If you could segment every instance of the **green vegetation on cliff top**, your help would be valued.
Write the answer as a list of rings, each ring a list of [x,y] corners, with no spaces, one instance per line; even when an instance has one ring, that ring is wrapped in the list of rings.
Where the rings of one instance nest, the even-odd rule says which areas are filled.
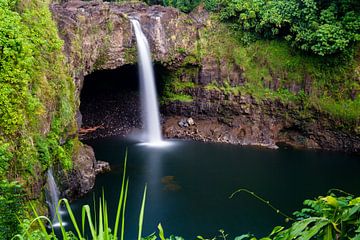
[[[231,71],[235,67],[240,69],[244,83],[239,85],[231,82],[231,78],[208,84],[205,89],[218,90],[228,94],[250,94],[260,101],[264,99],[278,99],[284,102],[292,102],[303,105],[306,109],[311,107],[327,113],[337,119],[344,121],[345,125],[358,126],[360,121],[360,67],[360,46],[352,48],[348,53],[325,57],[305,52],[293,47],[285,40],[273,39],[255,39],[246,32],[234,29],[232,24],[223,23],[219,22],[218,15],[213,15],[207,23],[207,25],[200,33],[197,52],[193,53],[197,59],[212,57],[219,63]],[[188,72],[189,66],[185,63],[183,69],[178,71]],[[172,91],[179,92],[174,86]],[[184,81],[179,78],[178,82]],[[191,65],[192,70],[195,65]]]
[[[228,22],[233,23],[238,30],[248,32],[252,37],[270,39],[275,38],[284,39],[296,48],[322,56],[347,52],[355,43],[360,41],[360,2],[356,0],[278,0],[274,1],[262,0],[142,0],[149,4],[160,4],[175,7],[184,12],[190,12],[200,4],[203,4],[207,10],[217,12],[222,20]]]
[[[200,33],[200,38],[197,44],[199,50],[188,56],[194,58],[200,65],[203,58],[214,57],[220,65],[227,64],[230,71],[234,66],[239,67],[246,82],[242,85],[235,85],[227,79],[209,84],[206,88],[234,94],[250,94],[259,100],[266,99],[278,99],[284,102],[292,101],[307,108],[315,108],[357,129],[360,122],[360,34],[360,2],[355,0],[306,1],[294,0],[287,1],[241,0],[204,0],[205,8],[214,12],[207,25]],[[181,74],[172,74],[167,95],[172,96],[182,95],[192,86],[186,86],[180,90],[176,88],[176,82],[184,86]],[[169,5],[179,8],[190,5],[194,6],[198,4],[190,1],[167,1]],[[194,63],[189,66],[184,60],[184,66],[176,72],[186,72],[194,69]],[[178,97],[168,98],[164,101],[182,100]],[[154,4],[159,2],[149,1]]]
[[[217,10],[222,20],[233,23],[240,30],[251,32],[255,37],[264,38],[277,38],[284,39],[289,42],[292,46],[307,52],[322,56],[347,52],[356,42],[360,41],[360,4],[358,0],[309,0],[305,1],[299,0],[279,0],[275,1],[257,0],[214,0],[217,4]]]

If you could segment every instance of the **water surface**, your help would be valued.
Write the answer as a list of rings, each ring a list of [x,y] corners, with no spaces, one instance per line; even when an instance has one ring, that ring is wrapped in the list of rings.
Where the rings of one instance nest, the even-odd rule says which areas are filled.
[[[122,138],[112,137],[86,142],[94,148],[97,159],[110,162],[113,171],[97,177],[95,189],[84,198],[80,199],[73,204],[76,214],[81,217],[80,206],[84,204],[92,204],[94,195],[99,197],[103,188],[109,207],[110,217],[114,219],[116,212],[116,206],[120,190],[125,152],[128,148],[128,162],[127,173],[130,180],[128,202],[126,217],[126,239],[136,239],[138,220],[142,195],[146,183],[148,187],[143,233],[147,235],[157,230],[158,223],[162,223],[166,235],[173,234],[185,237],[185,239],[194,239],[198,234],[208,238],[218,235],[218,229],[224,229],[232,238],[238,235],[250,232],[262,236],[270,232],[274,226],[286,224],[283,217],[277,214],[263,203],[245,193],[241,193],[229,200],[230,194],[240,188],[246,188],[256,193],[269,201],[284,212],[289,214],[302,207],[302,200],[325,194],[330,188],[339,188],[355,194],[360,194],[360,162],[357,156],[342,153],[304,150],[282,149],[275,150],[220,144],[215,144],[186,141],[172,141],[171,146],[164,148],[150,148]]]

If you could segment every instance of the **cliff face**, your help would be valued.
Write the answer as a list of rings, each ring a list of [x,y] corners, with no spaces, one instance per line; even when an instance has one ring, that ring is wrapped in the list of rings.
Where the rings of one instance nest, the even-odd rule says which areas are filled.
[[[141,23],[142,27],[150,42],[154,60],[162,63],[166,66],[176,67],[182,60],[186,54],[195,50],[195,43],[197,31],[197,26],[192,19],[174,9],[157,6],[149,7],[142,3],[136,3],[118,4],[106,2],[90,2],[72,1],[62,5],[54,4],[52,7],[53,14],[55,19],[58,23],[60,35],[65,41],[65,51],[73,68],[75,77],[80,88],[83,76],[89,74],[95,70],[108,69],[114,69],[124,65],[136,63],[136,42],[134,36],[132,27],[129,19],[132,18],[138,19]]]
[[[58,24],[60,36],[66,41],[64,50],[72,67],[73,76],[77,87],[76,94],[78,100],[85,76],[96,70],[113,69],[136,62],[136,44],[129,18],[135,18],[139,20],[150,43],[154,61],[166,68],[170,73],[165,84],[166,90],[163,94],[162,112],[164,116],[164,130],[167,137],[191,138],[201,140],[268,146],[274,148],[279,142],[295,146],[359,152],[360,147],[360,137],[356,122],[350,127],[343,127],[344,123],[312,107],[304,107],[301,101],[296,103],[281,101],[275,98],[256,98],[247,92],[237,91],[237,87],[244,87],[251,73],[244,62],[233,56],[242,54],[235,49],[225,49],[226,36],[218,33],[216,45],[210,43],[212,31],[217,28],[206,12],[199,9],[188,16],[174,9],[157,6],[149,7],[141,3],[132,3],[118,4],[112,3],[72,1],[61,5],[57,4],[52,5],[53,15]],[[271,79],[259,77],[261,84],[275,90],[282,87],[294,92],[304,91],[306,94],[312,91],[312,79],[308,72],[304,71],[300,79],[290,80],[283,84],[281,78],[291,78],[291,73],[280,74],[276,69],[269,68]],[[192,117],[196,124],[188,127],[179,126],[179,121],[185,117]]]
[[[287,103],[283,103],[278,100],[264,100],[260,101],[248,95],[240,95],[226,94],[218,90],[206,90],[200,87],[192,92],[194,99],[192,103],[171,103],[163,106],[163,112],[167,116],[164,126],[164,132],[167,137],[184,138],[194,139],[202,141],[211,141],[238,144],[263,146],[272,148],[276,148],[280,145],[287,145],[295,147],[321,149],[354,152],[359,152],[360,146],[360,137],[355,131],[341,129],[342,122],[331,118],[326,114],[320,112],[315,109],[304,111],[304,106]],[[195,123],[193,126],[183,126],[180,122],[184,119],[191,117]]]

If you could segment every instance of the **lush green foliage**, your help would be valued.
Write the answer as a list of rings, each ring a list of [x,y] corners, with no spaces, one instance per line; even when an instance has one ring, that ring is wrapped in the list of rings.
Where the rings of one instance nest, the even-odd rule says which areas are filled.
[[[305,200],[303,205],[307,206],[300,211],[294,213],[296,220],[289,228],[280,227],[280,226],[275,227],[269,235],[259,239],[268,240],[281,240],[300,239],[304,240],[313,239],[323,239],[327,240],[338,239],[360,239],[360,197],[355,198],[350,195],[337,197],[336,195],[331,194],[324,197],[319,197],[314,200]],[[250,234],[246,234],[235,239],[250,239],[257,240],[254,236]]]
[[[173,7],[178,9],[183,12],[188,13],[190,12],[196,7],[200,4],[201,0],[143,0],[141,1],[145,2],[150,5],[161,5],[169,7]],[[123,0],[119,0],[117,1],[121,1]]]
[[[22,216],[24,213],[24,194],[23,190],[19,184],[15,182],[9,182],[5,180],[1,180],[0,183],[0,236],[4,239],[10,239],[14,232],[19,232],[18,216]]]
[[[71,157],[66,155],[71,149],[71,143],[60,144],[64,139],[66,133],[73,128],[74,120],[74,101],[73,94],[74,86],[64,67],[64,58],[62,52],[62,41],[58,38],[57,29],[51,17],[47,2],[35,0],[23,2],[8,0],[0,0],[0,82],[1,86],[0,91],[0,175],[11,178],[17,175],[24,176],[26,172],[33,173],[37,166],[44,171],[53,162],[58,161],[69,167],[71,163]],[[49,125],[49,120],[53,122]]]
[[[194,9],[200,2],[200,0],[163,0],[163,5],[166,6],[171,6],[179,9],[184,12],[188,12],[187,13]]]
[[[120,194],[116,214],[115,223],[113,228],[114,232],[112,233],[109,224],[109,212],[107,207],[107,203],[105,199],[104,192],[103,193],[98,204],[98,214],[96,215],[96,210],[94,205],[94,216],[91,212],[91,209],[89,205],[82,205],[82,214],[81,229],[79,226],[72,211],[71,207],[67,199],[60,199],[56,212],[59,220],[60,228],[62,235],[62,239],[67,240],[81,240],[88,239],[87,233],[85,232],[86,222],[88,223],[88,229],[90,229],[90,235],[92,240],[115,240],[117,239],[124,240],[125,220],[125,214],[128,190],[129,181],[126,177],[127,153],[126,151],[123,171],[123,175]],[[21,233],[17,234],[13,238],[32,240],[45,239],[49,240],[52,239],[57,240],[52,223],[46,216],[38,216],[37,211],[33,209],[36,217],[33,221],[25,220],[22,224]],[[68,212],[75,231],[75,233],[66,230],[58,210],[63,202]],[[147,186],[145,186],[141,206],[139,217],[139,223],[138,240],[142,240],[142,230],[144,215],[146,196]],[[40,229],[34,231],[31,229],[31,225],[37,222],[40,225]],[[47,231],[44,225],[43,220],[47,221],[51,227],[51,232]],[[120,230],[120,237],[118,237],[118,230]]]
[[[195,83],[186,81],[183,82],[178,80],[185,71],[188,75],[194,69],[179,68],[178,70],[171,73],[165,73],[163,74],[164,82],[163,90],[161,96],[161,100],[162,104],[165,104],[169,102],[179,101],[180,102],[192,102],[193,100],[192,96],[187,93],[187,89],[188,90],[195,87]]]
[[[341,126],[349,126],[353,127],[360,124],[360,97],[353,93],[360,91],[359,51],[354,51],[351,57],[329,57],[325,58],[320,56],[305,54],[300,50],[292,48],[285,40],[258,40],[250,39],[246,32],[231,28],[229,24],[219,22],[217,18],[213,16],[207,27],[201,31],[196,54],[200,59],[204,56],[215,58],[217,62],[226,63],[226,69],[241,68],[241,76],[246,80],[242,85],[231,83],[228,79],[208,84],[205,88],[209,90],[215,90],[234,95],[250,94],[259,102],[265,99],[278,100],[284,103],[291,102],[304,107],[301,114],[308,115],[308,110],[314,109],[327,113],[333,118],[344,122]]]
[[[22,200],[36,197],[31,189],[38,182],[42,174],[50,165],[58,164],[68,169],[72,167],[72,154],[79,143],[77,139],[72,139],[67,136],[75,131],[75,115],[74,84],[66,69],[65,60],[62,50],[62,41],[58,38],[57,27],[53,21],[49,8],[49,1],[37,0],[24,1],[18,0],[0,0],[0,179],[17,180],[23,187],[25,193]],[[22,211],[25,201],[20,201],[18,191],[8,191],[0,200],[0,206],[17,204],[18,211]],[[19,221],[10,212],[6,213],[0,212],[1,217],[7,217],[9,221],[0,223],[2,231],[10,231],[0,233],[1,236],[12,234]],[[13,189],[16,185],[9,183],[8,188]],[[16,211],[11,207],[8,211]],[[6,211],[3,207],[0,211]]]
[[[217,0],[203,0],[204,4],[206,10],[211,11],[215,11],[219,10],[219,8],[220,2]]]
[[[330,0],[326,1],[306,0],[279,0],[275,1],[257,0],[218,0],[217,4],[211,3],[212,8],[219,6],[220,15],[223,20],[231,21],[239,26],[241,30],[252,31],[263,37],[273,37],[278,36],[284,38],[302,50],[309,51],[322,56],[346,51],[350,47],[356,42],[360,40],[360,3],[356,0]]]
[[[159,222],[158,227],[158,231],[159,229],[158,235],[160,239],[161,240],[184,240],[184,238],[178,236],[172,235],[169,237],[168,238],[166,237],[165,236],[164,230],[161,224]],[[146,237],[142,238],[142,240],[156,240],[157,238],[157,237],[155,232],[150,235]]]

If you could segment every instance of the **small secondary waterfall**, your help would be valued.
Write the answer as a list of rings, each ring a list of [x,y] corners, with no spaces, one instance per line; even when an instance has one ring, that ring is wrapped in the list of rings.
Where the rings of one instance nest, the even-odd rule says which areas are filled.
[[[162,139],[160,123],[159,110],[155,85],[155,80],[150,50],[149,44],[146,37],[142,31],[139,21],[135,19],[130,19],[131,22],[134,29],[137,43],[138,61],[139,66],[140,88],[141,101],[143,118],[143,122],[145,129],[145,134],[146,142],[149,142],[151,144],[161,143]]]
[[[59,221],[56,215],[56,208],[58,204],[59,200],[59,191],[54,178],[53,173],[51,168],[50,168],[47,173],[47,195],[46,193],[47,202],[48,206],[49,204],[50,216],[52,219],[53,226],[58,224]],[[60,214],[60,210],[59,208],[59,212]]]

